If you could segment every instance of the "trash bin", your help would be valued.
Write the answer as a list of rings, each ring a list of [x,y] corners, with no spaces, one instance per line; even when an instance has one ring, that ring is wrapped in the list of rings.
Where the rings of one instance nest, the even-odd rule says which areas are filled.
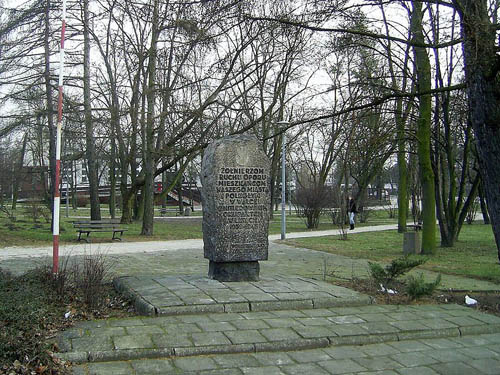
[[[404,233],[403,251],[404,255],[413,254],[421,254],[421,240],[420,233],[421,227],[420,223],[415,225],[407,225],[407,232]]]
[[[184,216],[190,216],[191,214],[191,209],[190,207],[186,207],[184,210]]]

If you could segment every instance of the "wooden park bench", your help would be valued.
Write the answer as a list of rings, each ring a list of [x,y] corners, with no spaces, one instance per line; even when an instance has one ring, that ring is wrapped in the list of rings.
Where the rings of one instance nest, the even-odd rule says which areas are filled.
[[[119,220],[109,219],[102,220],[78,220],[73,222],[73,226],[78,234],[78,241],[84,240],[89,243],[89,237],[90,233],[95,232],[113,232],[112,240],[116,240],[121,241],[122,239],[123,232],[127,231],[127,229],[120,226]],[[82,234],[86,234],[86,237],[82,238]]]

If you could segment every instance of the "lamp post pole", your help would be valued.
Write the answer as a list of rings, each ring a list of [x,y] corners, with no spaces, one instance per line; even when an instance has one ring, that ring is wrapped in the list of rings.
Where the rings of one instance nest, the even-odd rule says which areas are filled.
[[[281,188],[282,186],[281,193],[281,240],[286,239],[286,206],[285,208],[286,202],[286,133],[285,133],[287,125],[290,123],[286,121],[281,121],[277,123],[280,127],[284,129],[282,135],[282,169]]]

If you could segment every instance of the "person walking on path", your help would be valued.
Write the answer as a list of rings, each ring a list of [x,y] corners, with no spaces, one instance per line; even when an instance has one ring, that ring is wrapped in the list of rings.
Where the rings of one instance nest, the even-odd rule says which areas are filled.
[[[355,215],[357,212],[356,208],[356,204],[352,196],[349,197],[348,210],[349,220],[350,226],[350,230],[353,230],[355,227]]]

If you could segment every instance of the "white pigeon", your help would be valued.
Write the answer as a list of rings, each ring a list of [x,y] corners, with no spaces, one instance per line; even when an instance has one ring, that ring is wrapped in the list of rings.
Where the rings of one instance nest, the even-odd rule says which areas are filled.
[[[478,304],[477,303],[477,300],[476,300],[472,298],[467,295],[465,295],[465,304],[469,306],[474,305]]]

